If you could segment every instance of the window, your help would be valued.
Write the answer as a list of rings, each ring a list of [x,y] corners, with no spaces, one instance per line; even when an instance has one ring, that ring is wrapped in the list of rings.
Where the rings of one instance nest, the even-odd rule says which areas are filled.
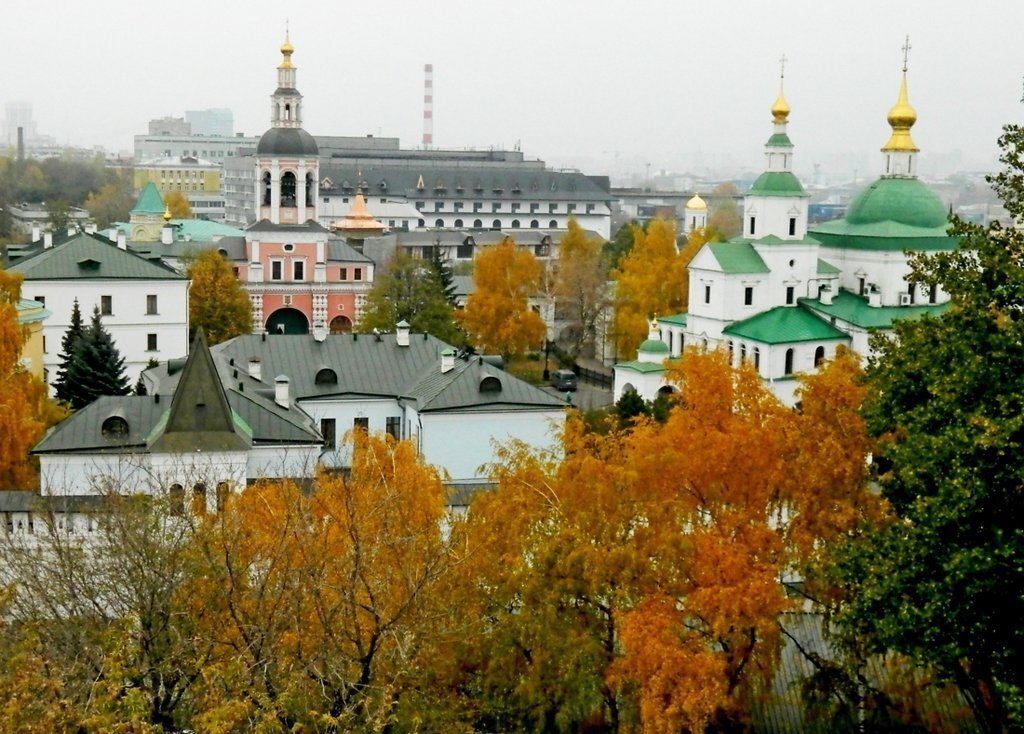
[[[795,236],[796,232],[796,221],[797,221],[795,217],[791,217],[789,220],[789,236]]]
[[[861,277],[858,280],[858,289],[859,295],[865,295],[866,289],[866,283],[865,278]]]
[[[744,305],[748,306],[752,305],[753,301],[753,292],[754,290],[752,286],[746,286],[744,290]]]
[[[539,208],[539,204],[537,203],[531,203],[530,206],[530,213],[534,213],[538,212]]]
[[[339,280],[344,281],[348,279],[348,275],[347,268],[341,267],[339,273]]]
[[[287,243],[283,245],[283,251],[289,253],[294,251],[294,247],[295,247],[293,243]]]
[[[323,446],[330,450],[336,449],[336,419],[332,418],[322,418],[320,422],[320,430],[323,441]]]
[[[556,203],[552,203],[550,204],[549,205],[549,213],[556,213],[557,211],[557,205]]]
[[[482,202],[474,202],[473,205],[473,212],[478,212],[482,211],[482,206],[483,206]]]
[[[753,349],[753,356],[754,366],[755,370],[758,370],[760,365],[760,353],[759,348],[755,346]]]
[[[815,352],[814,359],[814,364],[816,368],[819,364],[825,359],[825,350],[824,346],[818,346]]]
[[[39,303],[43,306],[45,307],[46,303],[46,299],[45,296],[35,296],[33,300],[34,300]]]
[[[795,300],[795,286],[786,286],[786,305],[792,305]]]
[[[540,225],[539,226],[539,221],[535,219],[532,219],[530,223],[530,227],[534,229],[538,229]]]
[[[784,375],[789,375],[793,374],[793,368],[794,352],[793,348],[788,348],[785,353]]]
[[[516,219],[513,219],[511,223],[511,228],[516,229],[520,228],[520,220]]]
[[[576,211],[577,205],[573,203],[571,203],[567,205],[567,212],[571,213]]]
[[[492,228],[496,230],[500,229],[501,227],[501,222],[499,219],[495,219],[492,224]]]
[[[304,280],[304,268],[305,262],[302,260],[294,260],[293,263],[293,280],[298,281]]]
[[[756,217],[751,216],[749,222],[749,234],[754,236],[755,230]]]
[[[281,260],[272,260],[270,264],[271,264],[271,280],[276,281],[280,281],[283,277],[282,272],[283,268],[283,264]]]
[[[146,296],[146,315],[155,315],[158,313],[157,306],[157,295],[151,294]]]
[[[355,417],[353,423],[354,429],[363,431],[367,432],[369,428],[369,421],[368,417]]]
[[[147,336],[147,351],[157,351],[157,333],[148,333]]]
[[[172,516],[180,516],[184,514],[184,490],[181,484],[172,484],[169,490],[169,511]]]
[[[496,213],[500,212],[500,203],[495,202],[497,203],[492,203],[492,213]]]
[[[557,227],[557,221],[553,219],[549,221],[549,228],[554,229],[558,228]]]
[[[932,284],[929,289],[929,303],[934,304],[937,300],[937,284]]]
[[[222,481],[217,484],[215,492],[216,508],[217,512],[220,513],[224,512],[227,506],[230,495],[230,488],[227,482]]]
[[[458,228],[462,228],[464,225],[464,223],[462,219],[456,219],[454,222],[454,227]]]
[[[101,302],[100,309],[101,315],[112,315],[112,296],[107,295],[103,295],[101,298]]]
[[[362,280],[362,268],[353,268],[353,277],[356,282]]]
[[[46,337],[44,334],[42,337],[42,352],[47,353]]]
[[[422,210],[424,207],[424,202],[422,201],[418,201],[414,203],[417,210]]]
[[[916,297],[917,287],[915,282],[909,282],[908,285],[908,300],[910,304],[914,304],[916,301]]]
[[[441,228],[445,227],[444,220],[439,218],[439,219],[435,220],[435,225],[433,225],[437,228]]]
[[[705,285],[704,296],[704,300],[705,304],[709,304],[711,299],[711,285]]]
[[[435,212],[441,212],[443,209],[443,202],[437,201],[439,202],[435,202]]]
[[[588,214],[593,212],[596,206],[592,203],[588,203],[587,205],[586,203],[586,211]]]
[[[398,441],[401,437],[400,432],[400,428],[401,418],[396,416],[386,418],[386,433]]]
[[[456,249],[456,255],[457,259],[471,259],[473,256],[473,244],[459,244]],[[480,226],[478,219],[474,226]]]
[[[193,488],[192,493],[192,510],[194,514],[201,515],[205,514],[206,508],[206,485],[202,483],[196,483]]]

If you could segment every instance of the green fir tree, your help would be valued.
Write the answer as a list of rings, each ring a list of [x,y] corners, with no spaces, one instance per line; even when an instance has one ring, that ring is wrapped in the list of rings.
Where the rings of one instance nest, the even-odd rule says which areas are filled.
[[[94,310],[90,324],[78,340],[65,374],[66,399],[73,409],[80,409],[101,396],[130,394],[130,385],[124,371],[124,362],[109,333],[102,324],[98,305]]]
[[[77,297],[73,303],[70,325],[62,339],[61,345],[60,362],[55,383],[54,382],[56,400],[67,403],[72,403],[72,394],[75,388],[68,382],[68,376],[69,368],[74,359],[78,344],[85,330]]]

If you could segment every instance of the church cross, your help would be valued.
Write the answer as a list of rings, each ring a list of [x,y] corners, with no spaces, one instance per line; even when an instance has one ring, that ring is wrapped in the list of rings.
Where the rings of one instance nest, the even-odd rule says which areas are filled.
[[[909,51],[911,50],[911,47],[909,39],[909,35],[906,35],[905,43],[902,47],[903,55],[903,72],[907,72],[907,64]]]
[[[780,79],[784,79],[785,71],[785,65],[787,60],[788,60],[785,54],[783,54],[780,59]]]

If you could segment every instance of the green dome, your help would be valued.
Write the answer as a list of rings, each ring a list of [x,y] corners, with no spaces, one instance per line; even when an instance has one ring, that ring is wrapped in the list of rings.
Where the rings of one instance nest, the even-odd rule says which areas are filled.
[[[809,196],[805,191],[799,180],[793,173],[786,171],[778,171],[776,172],[764,172],[756,179],[751,188],[747,193],[748,196],[764,196],[805,197]]]
[[[641,344],[638,349],[638,352],[653,354],[669,354],[669,346],[662,341],[654,339],[648,339]]]
[[[849,224],[858,225],[890,222],[923,228],[944,228],[947,224],[947,212],[938,196],[917,178],[888,178],[882,177],[858,194],[849,207],[845,219]]]

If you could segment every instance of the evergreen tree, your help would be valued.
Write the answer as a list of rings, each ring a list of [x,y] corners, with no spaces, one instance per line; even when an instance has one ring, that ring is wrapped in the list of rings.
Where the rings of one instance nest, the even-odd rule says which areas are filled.
[[[65,375],[66,398],[74,409],[82,408],[101,396],[112,395],[126,395],[130,393],[129,382],[124,372],[124,360],[114,344],[109,332],[103,327],[98,306],[94,310],[91,322],[78,341]]]
[[[70,326],[63,337],[61,345],[60,362],[55,383],[56,399],[60,402],[68,403],[72,402],[71,394],[75,388],[68,382],[68,370],[75,357],[78,342],[82,337],[85,330],[77,297],[73,303]]]
[[[441,290],[450,306],[454,307],[456,303],[455,296],[455,291],[454,276],[450,261],[443,257],[439,241],[436,241],[434,245],[431,249],[431,255],[430,262],[437,275]]]

